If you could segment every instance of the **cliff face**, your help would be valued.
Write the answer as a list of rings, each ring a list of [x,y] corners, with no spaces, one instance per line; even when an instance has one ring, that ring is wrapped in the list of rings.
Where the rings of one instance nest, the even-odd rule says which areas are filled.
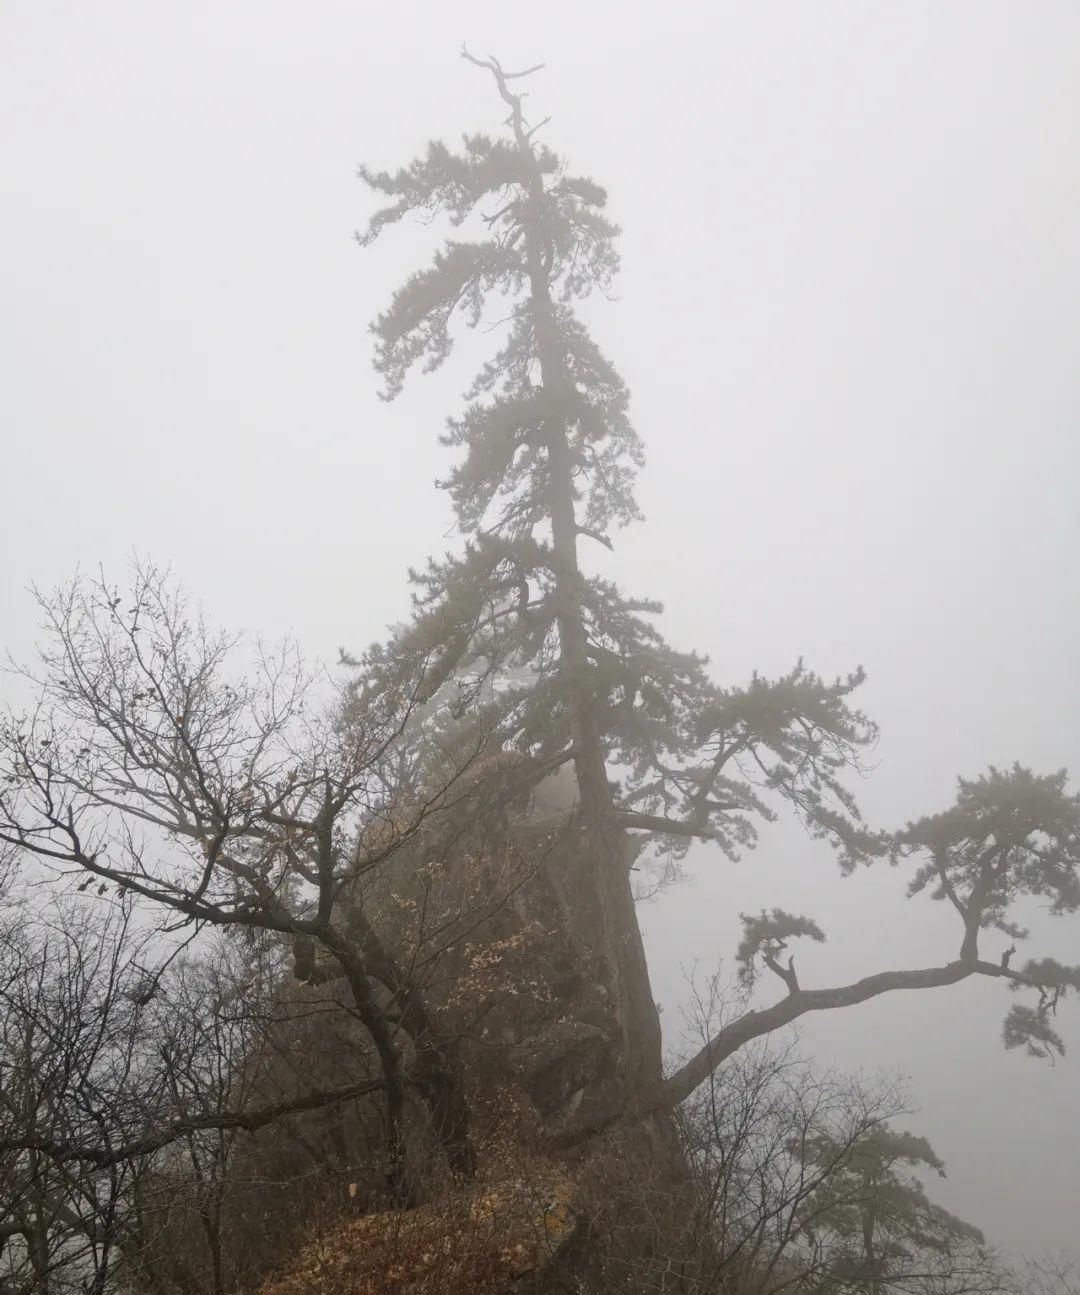
[[[505,1084],[520,1089],[528,1099],[531,1125],[553,1135],[591,1103],[608,1104],[616,1100],[621,1023],[595,954],[595,923],[582,858],[589,848],[577,815],[577,783],[569,763],[534,785],[514,753],[500,752],[478,764],[476,799],[464,798],[456,817],[442,823],[436,839],[423,838],[380,871],[357,897],[403,965],[422,967],[423,990],[446,1038],[453,1040],[466,1085],[483,1106],[485,1093]],[[521,782],[529,789],[519,796],[513,790]]]
[[[467,1097],[480,1170],[472,1183],[455,1182],[439,1164],[419,1110],[409,1156],[418,1203],[409,1209],[371,1213],[312,1226],[296,1258],[262,1287],[259,1295],[499,1295],[503,1292],[651,1289],[643,1275],[680,1227],[687,1182],[670,1125],[617,1130],[568,1152],[553,1151],[552,1135],[618,1094],[619,1015],[590,955],[590,913],[579,892],[584,835],[574,814],[576,783],[566,773],[541,783],[521,802],[500,799],[495,819],[462,806],[463,831],[418,845],[414,855],[396,858],[357,898],[403,961],[426,968],[425,993],[454,1054]]]

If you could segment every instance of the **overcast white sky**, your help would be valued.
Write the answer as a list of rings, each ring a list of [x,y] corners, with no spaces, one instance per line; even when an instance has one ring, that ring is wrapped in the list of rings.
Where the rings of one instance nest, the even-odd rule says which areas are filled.
[[[787,668],[799,654],[824,674],[866,665],[865,703],[884,730],[863,805],[881,826],[945,807],[956,775],[1019,759],[1043,771],[1080,764],[1077,490],[1080,482],[1080,6],[1070,2],[634,3],[314,0],[0,0],[0,415],[3,429],[0,640],[25,656],[36,634],[28,583],[53,584],[80,563],[120,574],[132,549],[170,563],[217,621],[271,638],[291,628],[314,656],[361,648],[406,611],[405,567],[448,543],[449,509],[432,484],[447,463],[435,439],[472,373],[463,358],[387,407],[376,399],[366,327],[398,281],[434,247],[435,230],[400,231],[371,251],[349,241],[371,209],[354,165],[405,163],[433,136],[497,130],[502,114],[487,80],[456,57],[462,40],[511,64],[548,60],[529,90],[550,144],[606,186],[625,234],[619,299],[591,311],[598,338],[624,370],[650,457],[639,491],[649,522],[622,537],[610,568],[633,590],[665,599],[671,640],[709,653],[723,682]],[[1002,1052],[997,1035],[1008,1002],[993,984],[970,985],[863,1007],[805,1027],[806,1046],[831,1064],[907,1074],[925,1110],[915,1119],[951,1169],[934,1195],[1012,1249],[1073,1246],[1080,1207],[1080,1007],[1060,1023],[1077,1056],[1053,1069]],[[702,851],[688,883],[644,912],[657,994],[676,1035],[684,965],[710,968],[733,950],[738,910],[777,904],[814,915],[831,936],[801,959],[804,984],[951,957],[956,941],[945,913],[902,899],[903,878],[887,871],[839,882],[829,856],[780,828],[738,869]],[[1056,928],[1041,949],[1080,962],[1080,930]]]

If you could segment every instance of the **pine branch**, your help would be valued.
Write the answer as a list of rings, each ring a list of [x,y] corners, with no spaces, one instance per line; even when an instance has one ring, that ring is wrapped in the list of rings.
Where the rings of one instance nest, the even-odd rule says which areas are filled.
[[[957,960],[939,967],[883,972],[863,978],[846,986],[812,990],[796,988],[766,1010],[747,1012],[736,1020],[665,1081],[661,1093],[653,1098],[652,1110],[680,1105],[729,1056],[752,1039],[760,1037],[809,1013],[853,1006],[889,992],[935,988],[955,984],[973,975],[1007,979],[1025,988],[1038,988],[1037,984],[1022,974],[990,962]]]
[[[1041,988],[1032,978],[994,963],[958,960],[938,967],[880,972],[844,986],[806,991],[789,983],[788,995],[764,1010],[748,1010],[706,1043],[691,1059],[627,1110],[608,1108],[551,1136],[552,1144],[559,1147],[576,1146],[617,1123],[636,1122],[683,1104],[725,1060],[754,1039],[763,1037],[811,1012],[849,1007],[893,991],[928,989],[953,985],[974,975],[1003,978],[1025,988]],[[772,969],[789,981],[779,964]]]
[[[706,840],[716,839],[716,832],[708,827],[662,816],[632,811],[619,811],[614,814],[614,821],[624,828],[641,830],[675,836]]]
[[[583,535],[594,540],[610,551],[614,552],[614,547],[612,542],[609,537],[591,528],[578,524],[576,528],[578,534]]]

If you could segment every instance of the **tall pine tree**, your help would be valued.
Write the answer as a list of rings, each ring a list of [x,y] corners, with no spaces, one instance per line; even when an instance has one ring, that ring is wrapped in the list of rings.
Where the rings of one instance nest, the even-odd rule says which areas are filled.
[[[368,245],[405,216],[442,216],[473,237],[447,240],[429,268],[411,275],[375,323],[376,365],[390,400],[399,394],[410,368],[435,369],[448,357],[458,323],[475,326],[495,309],[507,320],[503,344],[467,389],[465,411],[449,420],[443,441],[460,455],[446,482],[466,545],[416,576],[416,620],[366,661],[368,685],[389,686],[414,674],[418,657],[434,661],[429,692],[452,679],[460,690],[501,677],[493,719],[500,745],[535,757],[538,777],[572,760],[580,799],[579,864],[596,972],[615,1006],[622,1034],[621,1083],[629,1095],[658,1083],[661,1073],[660,1030],[635,913],[629,869],[644,836],[680,850],[695,838],[715,841],[730,855],[755,842],[758,821],[773,817],[772,794],[791,801],[811,830],[834,841],[849,866],[881,849],[880,839],[865,830],[841,777],[875,735],[873,725],[849,703],[863,672],[828,683],[798,664],[785,678],[724,690],[708,679],[703,658],[671,649],[652,623],[660,605],[628,594],[583,568],[582,545],[611,544],[610,532],[639,518],[632,486],[643,457],[623,380],[590,334],[577,309],[584,297],[608,287],[618,267],[616,228],[605,215],[605,193],[594,181],[571,174],[525,120],[521,96],[497,60],[469,60],[488,70],[509,110],[509,139],[467,136],[460,153],[432,143],[424,157],[394,174],[362,168],[362,177],[391,203],[377,211],[361,241]]]
[[[455,716],[481,709],[495,747],[529,758],[535,781],[571,764],[578,793],[574,912],[596,978],[608,995],[620,1034],[614,1102],[579,1122],[585,1132],[620,1114],[665,1110],[683,1099],[735,1048],[810,1011],[847,1006],[896,989],[932,988],[981,974],[1039,994],[1036,1005],[1012,1008],[1004,1040],[1040,1056],[1063,1048],[1048,1019],[1063,994],[1080,986],[1080,971],[1043,958],[1020,969],[981,957],[978,935],[989,927],[1023,937],[1006,910],[1023,895],[1050,895],[1058,916],[1080,908],[1080,799],[1067,791],[1064,773],[1041,778],[1019,767],[961,784],[957,806],[891,836],[868,829],[844,780],[876,737],[875,725],[851,701],[864,672],[826,681],[799,662],[782,678],[723,688],[708,677],[705,658],[671,648],[653,624],[660,607],[588,572],[581,554],[588,543],[612,547],[612,532],[640,518],[632,487],[643,456],[623,380],[589,333],[579,307],[591,293],[607,290],[620,264],[602,187],[572,173],[525,118],[518,74],[463,51],[463,57],[491,75],[508,112],[505,137],[466,136],[459,152],[433,142],[424,156],[396,173],[361,168],[362,179],[384,200],[359,241],[367,246],[406,217],[445,218],[458,234],[403,284],[373,326],[385,399],[397,398],[411,369],[431,371],[447,360],[458,328],[502,320],[503,342],[477,374],[441,440],[459,455],[445,482],[465,541],[462,550],[415,572],[415,617],[388,644],[371,649],[363,664],[364,689],[402,688],[423,672],[427,697],[453,690]],[[759,827],[786,803],[812,835],[832,842],[844,872],[880,857],[920,859],[910,890],[950,901],[964,925],[958,956],[941,966],[881,972],[833,989],[803,989],[785,949],[797,937],[826,938],[815,920],[776,909],[747,917],[739,961],[748,982],[764,967],[785,992],[771,1007],[747,1012],[667,1080],[662,1077],[660,1030],[635,910],[630,870],[645,844],[676,854],[695,840],[714,842],[729,857],[755,845]]]

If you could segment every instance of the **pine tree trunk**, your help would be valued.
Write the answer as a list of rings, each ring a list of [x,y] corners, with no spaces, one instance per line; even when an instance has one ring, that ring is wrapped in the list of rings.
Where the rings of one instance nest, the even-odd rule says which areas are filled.
[[[621,1065],[616,1084],[628,1100],[658,1082],[662,1074],[661,1032],[629,876],[631,856],[626,834],[615,822],[602,740],[598,728],[581,597],[583,579],[577,556],[578,523],[574,506],[573,463],[564,414],[574,394],[559,341],[549,283],[550,255],[542,229],[543,191],[542,178],[520,120],[520,108],[515,104],[514,130],[518,145],[530,173],[528,188],[532,210],[525,216],[526,251],[530,288],[530,304],[540,365],[544,405],[550,412],[543,425],[550,477],[547,500],[552,529],[560,652],[560,672],[571,712],[575,766],[586,833],[581,866],[586,872],[593,907],[596,971],[611,996],[621,1035]]]

